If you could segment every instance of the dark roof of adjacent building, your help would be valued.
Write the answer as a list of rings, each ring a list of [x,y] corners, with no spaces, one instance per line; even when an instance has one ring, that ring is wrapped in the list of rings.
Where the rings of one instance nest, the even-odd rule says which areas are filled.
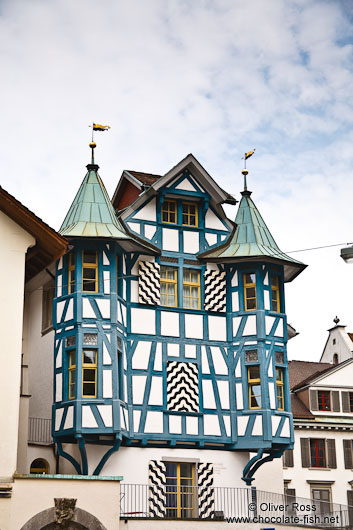
[[[143,184],[148,185],[150,186],[160,178],[161,178],[161,175],[159,175],[131,170],[125,170],[134,177],[140,182]]]
[[[293,360],[288,362],[289,372],[290,387],[292,391],[293,390],[302,386],[312,380],[320,374],[334,367],[334,365],[330,363],[313,362],[297,360]]]
[[[36,244],[27,251],[26,258],[25,280],[27,281],[65,253],[68,245],[68,241],[52,228],[38,217],[18,200],[0,186],[0,210],[35,238]]]
[[[314,416],[306,406],[300,399],[296,394],[291,394],[291,405],[292,409],[293,417],[297,419],[314,419]]]

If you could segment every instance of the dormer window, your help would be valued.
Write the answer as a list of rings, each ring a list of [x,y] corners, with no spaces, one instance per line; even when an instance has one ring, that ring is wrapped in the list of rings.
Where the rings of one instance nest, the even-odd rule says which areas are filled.
[[[331,406],[330,391],[318,391],[318,409],[321,411],[329,411],[331,410]]]
[[[198,225],[197,204],[195,203],[183,202],[182,205],[182,223],[184,226],[188,226],[197,227]]]
[[[163,223],[167,223],[176,224],[177,222],[177,205],[176,201],[170,200],[166,200],[163,202],[162,209],[162,221]]]

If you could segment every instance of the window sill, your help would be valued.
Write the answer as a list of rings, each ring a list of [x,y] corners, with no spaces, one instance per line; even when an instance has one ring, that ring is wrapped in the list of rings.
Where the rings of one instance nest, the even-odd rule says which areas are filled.
[[[42,337],[47,334],[51,331],[53,330],[53,326],[52,325],[44,329],[42,329],[41,334]]]
[[[325,471],[330,471],[333,469],[326,467],[309,467],[308,469],[312,471],[312,470]]]

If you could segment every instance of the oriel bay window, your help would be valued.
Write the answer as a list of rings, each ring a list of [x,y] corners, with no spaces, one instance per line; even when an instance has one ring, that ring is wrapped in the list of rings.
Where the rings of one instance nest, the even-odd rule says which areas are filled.
[[[97,393],[97,349],[83,349],[82,356],[82,397],[96,397]]]
[[[200,285],[200,273],[198,270],[188,269],[183,269],[183,308],[197,309],[196,310],[201,308]]]
[[[279,280],[279,276],[277,275],[272,275],[271,280],[271,310],[275,312],[280,312],[280,301]]]
[[[177,282],[178,278],[177,269],[173,267],[161,266],[160,271],[160,305],[164,306],[173,307],[177,307]]]
[[[87,292],[98,292],[98,258],[97,251],[84,250],[82,254],[82,291]]]
[[[254,365],[252,366],[248,366],[248,374],[249,396],[249,408],[253,409],[257,409],[262,407],[261,393],[260,367],[259,365]]]
[[[257,306],[256,287],[256,272],[243,273],[244,293],[244,301],[245,311],[249,311],[256,310]]]

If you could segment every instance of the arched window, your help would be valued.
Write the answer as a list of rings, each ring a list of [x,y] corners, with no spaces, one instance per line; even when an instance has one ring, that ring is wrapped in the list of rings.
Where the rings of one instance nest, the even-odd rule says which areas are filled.
[[[49,472],[49,465],[47,461],[41,458],[39,458],[34,460],[31,464],[30,469],[30,473],[33,474],[48,474]]]
[[[333,356],[333,364],[336,365],[337,365],[339,360],[338,358],[338,354],[336,352]]]

